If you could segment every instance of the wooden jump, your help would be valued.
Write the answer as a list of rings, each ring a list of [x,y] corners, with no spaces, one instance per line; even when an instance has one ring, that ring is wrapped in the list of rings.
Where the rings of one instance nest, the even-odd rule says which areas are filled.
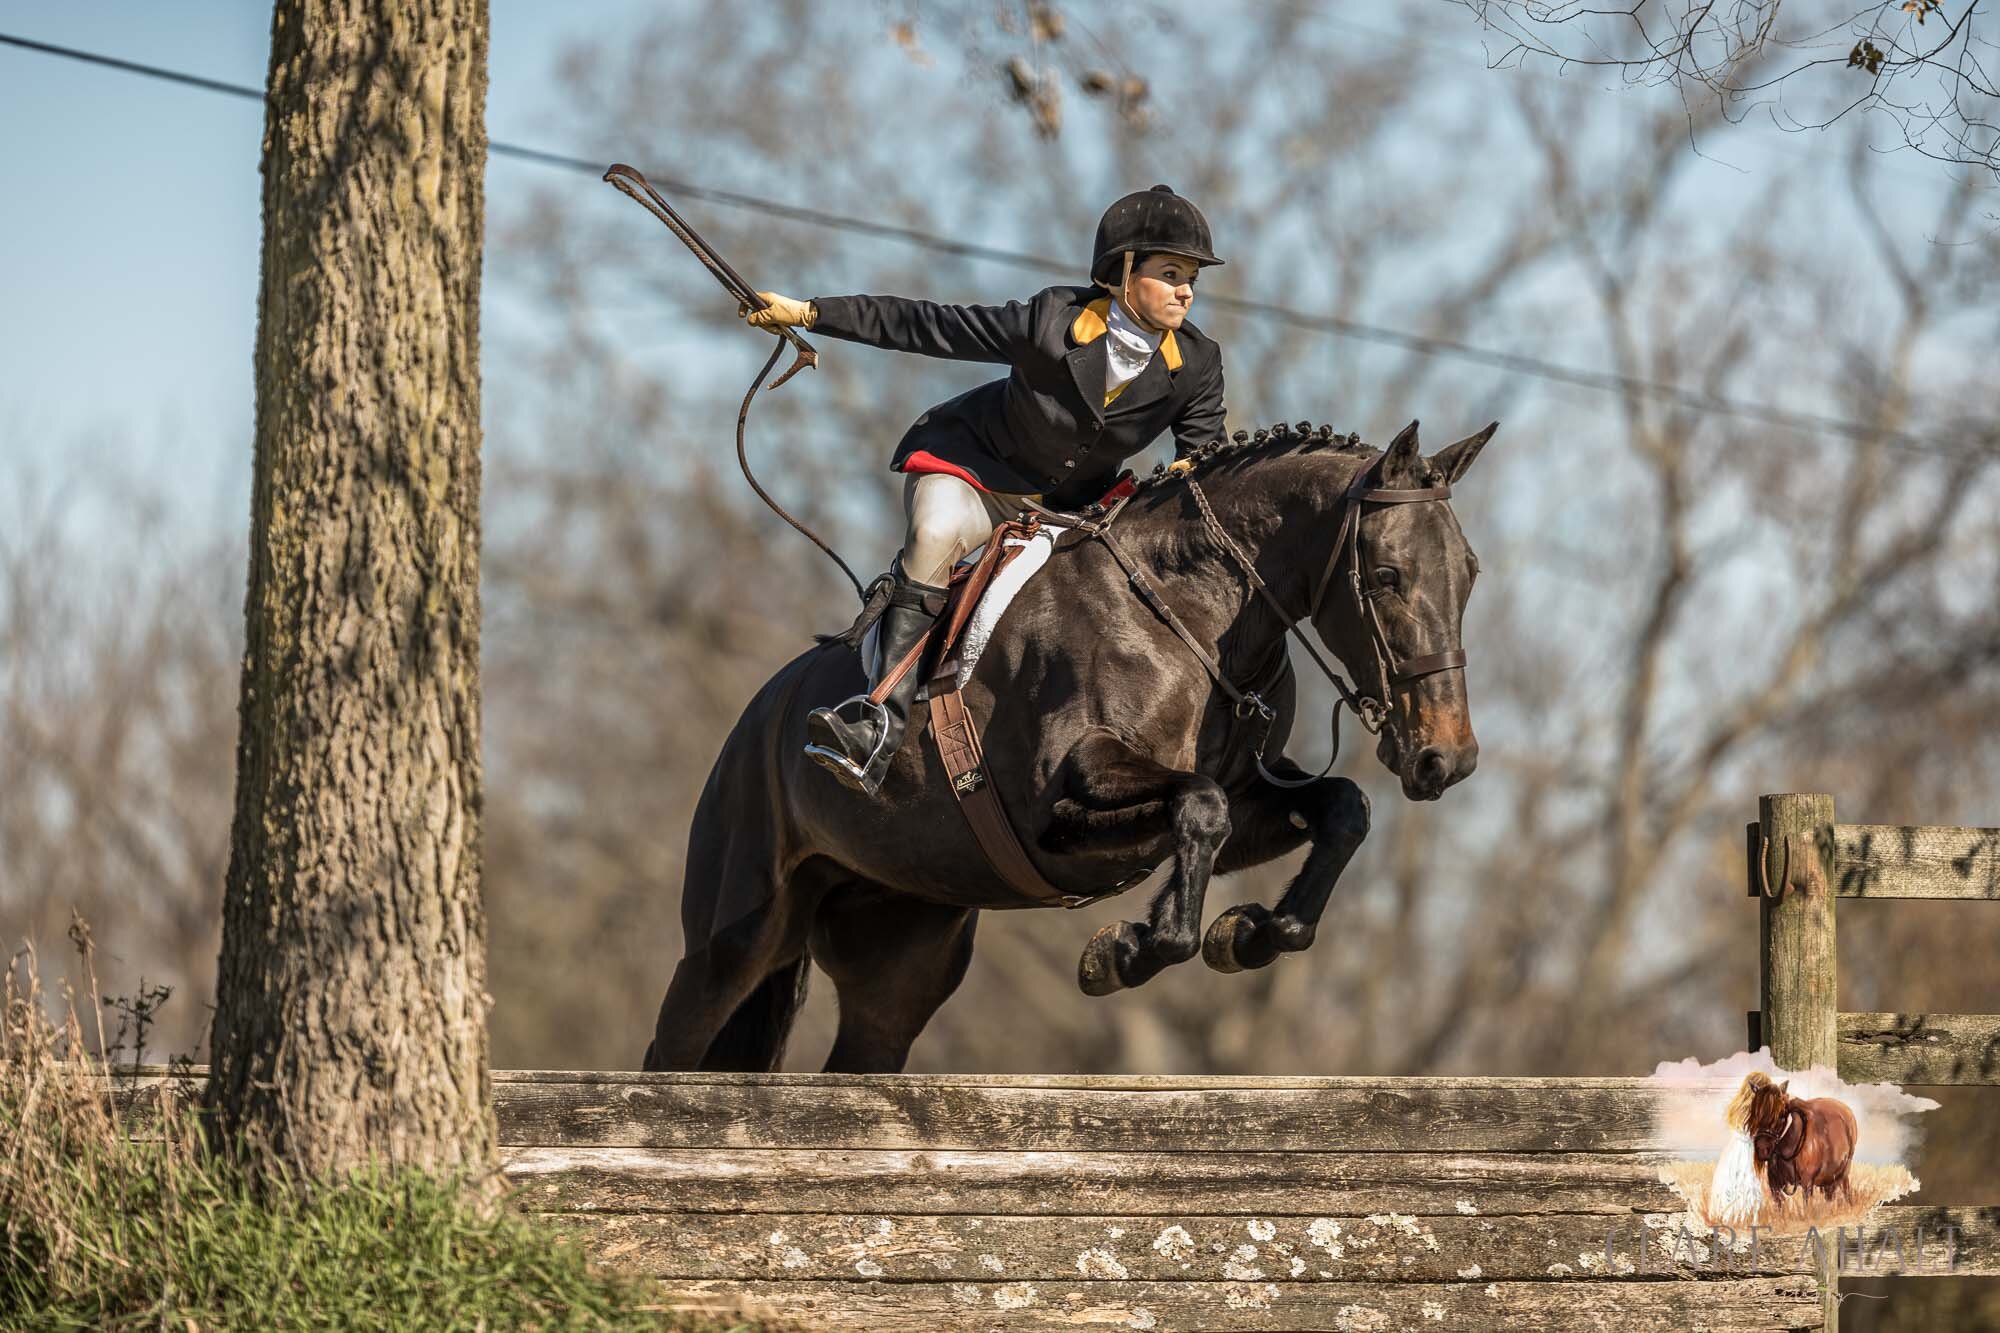
[[[1643,1079],[1086,1077],[637,1074],[496,1071],[493,1084],[506,1172],[524,1206],[575,1232],[602,1265],[659,1281],[662,1304],[693,1311],[748,1303],[814,1326],[892,1330],[1088,1327],[1152,1329],[1824,1328],[1815,1269],[1797,1242],[1765,1244],[1755,1262],[1698,1243],[1669,1248],[1685,1204],[1660,1178],[1676,1158],[1713,1156],[1713,1144],[1675,1142],[1656,1113],[1682,1099],[1712,1106],[1713,1088],[1663,1089]],[[1957,1272],[2000,1274],[2000,1229],[1973,1211],[1890,1206],[1880,1227],[1959,1228]]]
[[[814,1324],[885,1329],[1104,1327],[1254,1329],[1561,1327],[1822,1328],[1815,1270],[1795,1244],[1761,1250],[1758,1260],[1660,1248],[1686,1204],[1660,1179],[1664,1164],[1714,1147],[1674,1142],[1656,1129],[1663,1101],[1713,1097],[1709,1088],[1667,1094],[1644,1080],[1070,1078],[512,1073],[495,1076],[507,1171],[526,1205],[574,1229],[602,1263],[661,1280],[665,1304],[695,1310],[745,1300]],[[1991,1223],[1941,1210],[1897,1208],[1883,1225],[1960,1227],[1959,1265],[2000,1271],[2000,1239]],[[1637,1234],[1651,1245],[1640,1271]]]
[[[657,1280],[663,1305],[693,1311],[752,1306],[813,1326],[898,1330],[1021,1328],[1398,1329],[1574,1328],[1834,1329],[1838,1288],[1797,1241],[1766,1242],[1753,1258],[1677,1232],[1687,1204],[1662,1178],[1670,1162],[1714,1157],[1714,1135],[1674,1142],[1675,1109],[1713,1109],[1717,1087],[1667,1087],[1642,1079],[644,1074],[496,1071],[493,1077],[504,1168],[523,1205],[575,1233],[603,1266]],[[1768,1037],[1781,1068],[1835,1065],[1849,1081],[1994,1083],[2000,1017],[1836,1012],[1833,904],[1838,897],[2000,898],[2000,831],[1836,825],[1829,797],[1768,797],[1748,842],[1750,891],[1761,900],[1762,1010],[1752,1016],[1752,1049]],[[2000,1209],[1887,1205],[1869,1220],[1873,1233],[1956,1235],[1951,1274],[2000,1277]],[[1869,1275],[1945,1273],[1935,1256]],[[120,1081],[136,1120],[144,1120],[143,1079]]]

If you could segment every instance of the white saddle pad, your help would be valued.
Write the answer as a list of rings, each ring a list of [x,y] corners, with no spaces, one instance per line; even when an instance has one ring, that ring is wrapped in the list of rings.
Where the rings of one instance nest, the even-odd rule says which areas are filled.
[[[979,659],[1005,611],[1022,588],[1047,562],[1056,540],[1067,528],[1044,523],[1032,538],[1008,537],[1007,544],[1026,548],[995,576],[961,635],[959,684],[962,689],[970,680]],[[861,645],[863,661],[868,664],[871,678],[879,677],[878,620],[867,632]],[[976,563],[984,553],[983,544],[958,562],[963,565]]]

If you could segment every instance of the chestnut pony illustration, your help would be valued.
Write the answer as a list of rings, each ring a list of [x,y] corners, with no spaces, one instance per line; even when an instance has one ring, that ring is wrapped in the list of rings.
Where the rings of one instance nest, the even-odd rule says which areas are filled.
[[[1847,1105],[1833,1098],[1798,1099],[1788,1095],[1789,1081],[1777,1083],[1760,1071],[1748,1074],[1726,1112],[1729,1124],[1752,1138],[1756,1164],[1764,1168],[1771,1195],[1782,1202],[1795,1193],[1808,1203],[1815,1192],[1850,1203],[1853,1198],[1849,1172],[1858,1138],[1857,1120]]]

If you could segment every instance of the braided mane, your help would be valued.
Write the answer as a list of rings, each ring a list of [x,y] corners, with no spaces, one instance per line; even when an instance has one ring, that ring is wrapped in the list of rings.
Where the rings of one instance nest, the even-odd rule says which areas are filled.
[[[1204,477],[1224,466],[1322,449],[1353,453],[1371,452],[1356,433],[1336,434],[1331,425],[1314,426],[1310,421],[1301,421],[1295,424],[1281,422],[1254,432],[1239,430],[1229,440],[1219,438],[1190,452],[1185,458],[1193,464],[1189,471],[1170,475],[1165,464],[1157,464],[1150,475],[1136,483],[1141,493],[1161,488],[1181,479]]]

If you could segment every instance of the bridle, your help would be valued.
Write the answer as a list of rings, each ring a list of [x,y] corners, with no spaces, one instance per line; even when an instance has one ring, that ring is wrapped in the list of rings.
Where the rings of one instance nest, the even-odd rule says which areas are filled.
[[[1113,554],[1137,594],[1190,648],[1214,683],[1233,704],[1238,719],[1261,718],[1264,727],[1253,752],[1259,775],[1273,786],[1299,788],[1326,777],[1338,758],[1338,711],[1344,703],[1370,735],[1393,726],[1390,702],[1393,687],[1467,664],[1462,647],[1400,660],[1382,624],[1377,602],[1389,589],[1364,587],[1359,550],[1360,517],[1364,504],[1390,505],[1443,501],[1451,495],[1449,481],[1423,488],[1387,488],[1370,485],[1370,469],[1363,469],[1342,495],[1340,527],[1304,615],[1292,616],[1273,594],[1249,558],[1221,524],[1199,484],[1192,476],[1185,483],[1196,500],[1206,530],[1241,572],[1340,695],[1332,714],[1333,753],[1320,774],[1298,779],[1283,778],[1269,771],[1262,755],[1277,713],[1256,690],[1243,691],[1225,676],[1219,664],[1166,603],[1143,572],[1108,530],[1112,514],[1091,528]],[[1367,630],[1377,678],[1374,695],[1362,694],[1326,662],[1298,627],[1316,617],[1344,555],[1348,561],[1348,584],[1355,610]]]

